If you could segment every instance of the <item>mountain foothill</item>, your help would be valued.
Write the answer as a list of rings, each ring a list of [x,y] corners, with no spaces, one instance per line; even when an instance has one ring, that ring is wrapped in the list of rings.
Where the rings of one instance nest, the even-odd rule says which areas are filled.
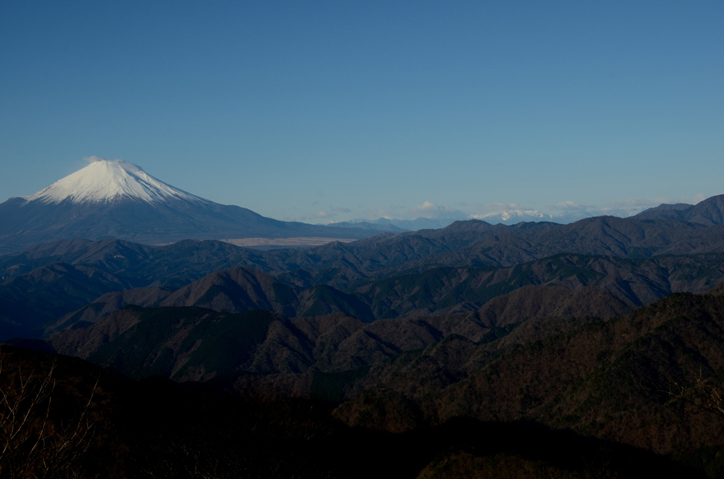
[[[724,194],[693,205],[662,205],[628,218],[600,216],[568,224],[529,222],[510,226],[474,220],[456,222],[445,228],[409,231],[280,223],[239,207],[220,205],[174,188],[126,162],[99,160],[33,195],[0,203],[0,381],[7,406],[34,419],[17,427],[3,408],[0,428],[7,446],[0,456],[0,475],[11,477],[267,477],[505,477],[723,477],[724,464]],[[253,238],[326,238],[326,244],[310,247],[252,249],[233,245],[228,239]],[[9,426],[23,431],[8,443]]]

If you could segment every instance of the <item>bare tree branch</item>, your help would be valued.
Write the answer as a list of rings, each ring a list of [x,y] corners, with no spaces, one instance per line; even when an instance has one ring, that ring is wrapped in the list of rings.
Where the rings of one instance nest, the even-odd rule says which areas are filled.
[[[70,420],[66,427],[52,420],[53,400],[56,384],[54,376],[56,365],[53,361],[46,374],[36,374],[35,371],[24,372],[21,366],[10,372],[4,362],[4,354],[0,350],[0,476],[10,478],[36,478],[72,476],[72,469],[90,446],[95,424],[87,416],[98,388],[97,380],[88,399],[79,416]]]

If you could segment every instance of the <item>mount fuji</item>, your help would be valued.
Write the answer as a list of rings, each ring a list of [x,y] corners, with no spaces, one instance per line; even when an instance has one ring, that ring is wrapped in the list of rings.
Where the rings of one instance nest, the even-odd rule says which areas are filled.
[[[11,198],[0,205],[0,254],[18,250],[37,243],[76,238],[94,239],[115,238],[142,243],[157,244],[170,243],[186,239],[301,238],[346,239],[359,239],[376,233],[368,230],[332,228],[295,222],[285,222],[264,217],[246,208],[219,204],[180,190],[149,175],[138,166],[122,160],[95,159],[90,164],[30,196]]]

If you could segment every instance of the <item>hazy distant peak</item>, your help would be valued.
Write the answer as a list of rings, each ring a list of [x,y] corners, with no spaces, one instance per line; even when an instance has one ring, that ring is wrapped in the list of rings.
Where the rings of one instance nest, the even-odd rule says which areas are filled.
[[[502,211],[491,212],[484,214],[476,214],[471,216],[472,219],[477,219],[486,221],[492,223],[509,223],[513,221],[517,222],[522,221],[535,221],[550,220],[551,217],[538,211],[529,209],[506,209]]]
[[[178,199],[194,201],[205,201],[200,198],[173,187],[147,174],[138,166],[126,161],[116,159],[112,160],[101,159],[93,157],[91,163],[85,167],[59,180],[42,190],[24,199],[28,201],[41,201],[47,203],[58,203],[68,200],[75,203],[94,202],[105,202],[121,199],[136,199],[151,203],[171,199]]]

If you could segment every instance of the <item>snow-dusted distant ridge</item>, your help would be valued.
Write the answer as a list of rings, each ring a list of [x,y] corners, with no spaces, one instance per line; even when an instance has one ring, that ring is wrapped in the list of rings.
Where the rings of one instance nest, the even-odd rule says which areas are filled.
[[[46,203],[60,203],[67,200],[73,203],[87,203],[110,202],[123,199],[133,199],[151,203],[170,200],[182,200],[198,202],[208,201],[173,187],[147,174],[138,166],[124,160],[115,160],[97,159],[85,167],[55,182],[37,193],[23,198],[28,201],[40,201]]]

